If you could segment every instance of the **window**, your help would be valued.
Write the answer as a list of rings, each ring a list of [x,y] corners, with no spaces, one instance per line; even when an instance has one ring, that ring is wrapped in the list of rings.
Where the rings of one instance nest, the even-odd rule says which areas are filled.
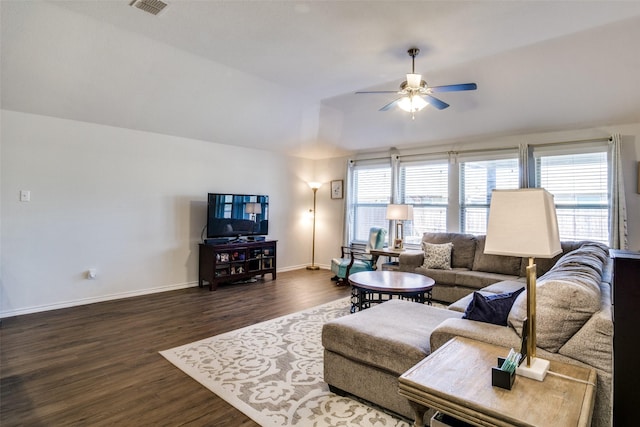
[[[535,161],[535,179],[536,187],[542,187],[554,195],[560,236],[561,240],[593,240],[608,244],[609,236],[608,221],[608,167],[606,146],[595,152],[567,153],[534,153]]]
[[[609,244],[608,146],[606,141],[593,141],[531,145],[526,153],[520,153],[516,147],[469,151],[457,153],[412,154],[373,160],[358,160],[350,167],[347,192],[348,220],[348,242],[366,242],[370,227],[388,228],[390,224],[386,217],[386,206],[393,201],[413,205],[415,219],[406,223],[404,229],[405,244],[409,247],[418,247],[425,232],[459,232],[485,235],[492,191],[496,189],[518,189],[521,181],[520,161],[527,175],[528,186],[545,188],[554,195],[561,240],[593,240]],[[449,158],[455,154],[457,161],[450,163]]]
[[[468,161],[460,163],[460,221],[462,233],[485,234],[487,225],[492,189],[515,189],[519,187],[519,172],[518,159],[516,157],[507,159],[472,161]]]
[[[349,200],[350,205],[349,214],[349,242],[364,242],[368,240],[370,227],[388,228],[388,222],[385,218],[387,205],[391,202],[391,168],[387,162],[383,165],[355,165],[351,177],[351,188]]]
[[[447,232],[448,182],[449,165],[447,161],[439,161],[432,163],[401,163],[399,174],[400,202],[413,205],[413,221],[407,223],[404,230],[405,244],[420,244],[423,233],[428,232]]]

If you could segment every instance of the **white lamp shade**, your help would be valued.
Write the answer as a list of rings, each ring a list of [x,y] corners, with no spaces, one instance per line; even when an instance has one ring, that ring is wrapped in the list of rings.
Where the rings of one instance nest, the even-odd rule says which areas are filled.
[[[407,86],[410,88],[414,89],[418,89],[420,88],[420,84],[422,79],[420,74],[408,74],[406,75],[407,79]]]
[[[320,188],[322,184],[319,182],[309,182],[308,184],[311,189],[315,189],[316,190]]]
[[[259,203],[247,203],[245,206],[246,213],[253,214],[258,214],[262,213],[261,210],[261,204]]]
[[[553,195],[541,188],[533,189],[503,190],[494,190],[492,194],[484,253],[488,254],[540,258],[550,258],[560,253],[561,249]]]
[[[391,220],[413,220],[413,206],[405,204],[390,204],[387,206],[386,219]]]

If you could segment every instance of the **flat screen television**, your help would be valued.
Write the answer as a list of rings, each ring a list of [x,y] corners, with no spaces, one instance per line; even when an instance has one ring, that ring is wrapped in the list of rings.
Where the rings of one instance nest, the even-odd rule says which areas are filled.
[[[232,237],[239,238],[243,236],[264,236],[268,234],[269,197],[265,195],[254,195],[219,193],[208,193],[207,220],[207,238],[225,238]]]

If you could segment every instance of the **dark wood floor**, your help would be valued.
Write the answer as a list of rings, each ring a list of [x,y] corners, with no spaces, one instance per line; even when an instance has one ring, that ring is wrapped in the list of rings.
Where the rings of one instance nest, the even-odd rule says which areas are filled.
[[[325,270],[316,271],[298,270],[278,274],[277,280],[266,279],[253,284],[221,286],[212,293],[207,289],[193,288],[3,319],[0,329],[0,426],[120,425],[189,426],[257,426],[254,422],[176,368],[157,352],[334,300],[349,295],[349,287],[337,287],[330,279],[331,273]]]

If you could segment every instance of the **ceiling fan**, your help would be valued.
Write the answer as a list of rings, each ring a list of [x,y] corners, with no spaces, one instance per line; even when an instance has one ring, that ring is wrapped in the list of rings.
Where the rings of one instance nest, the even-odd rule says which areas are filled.
[[[401,95],[400,97],[382,107],[379,111],[387,111],[396,105],[405,111],[412,113],[414,119],[414,113],[421,110],[429,104],[440,110],[447,108],[449,104],[433,96],[433,93],[473,90],[477,89],[476,83],[467,83],[430,87],[422,78],[420,74],[415,74],[415,58],[421,51],[417,48],[413,47],[408,50],[408,54],[412,57],[412,72],[406,75],[407,80],[401,83],[399,91],[359,91],[355,94],[372,93],[395,93]]]

